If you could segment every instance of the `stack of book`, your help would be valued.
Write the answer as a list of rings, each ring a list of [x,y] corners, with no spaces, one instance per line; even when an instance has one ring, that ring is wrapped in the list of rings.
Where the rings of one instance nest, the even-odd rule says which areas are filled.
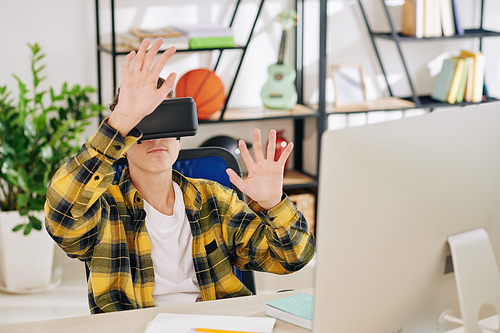
[[[451,36],[456,35],[463,35],[464,31],[460,21],[457,6],[457,0],[406,0],[402,8],[402,24],[401,35],[414,36],[418,38],[427,37]]]
[[[165,28],[153,29],[149,29],[133,28],[129,30],[129,32],[120,34],[123,43],[134,49],[138,49],[144,39],[148,39],[151,41],[150,46],[156,39],[160,37],[163,39],[163,43],[159,50],[165,50],[173,46],[179,49],[189,49],[189,38],[182,32],[171,27],[163,27]]]
[[[307,329],[312,330],[313,311],[314,299],[312,295],[303,293],[274,300],[266,303],[265,312],[267,316],[273,317],[281,320]]]
[[[190,25],[176,25],[172,27],[184,34],[189,38],[189,48],[193,49],[216,48],[235,47],[232,28],[222,26],[218,24],[192,24]]]
[[[431,97],[436,100],[449,103],[476,102],[481,102],[483,99],[484,77],[484,66],[485,62],[484,55],[480,52],[474,53],[462,50],[459,56],[444,60],[441,71],[437,77]]]

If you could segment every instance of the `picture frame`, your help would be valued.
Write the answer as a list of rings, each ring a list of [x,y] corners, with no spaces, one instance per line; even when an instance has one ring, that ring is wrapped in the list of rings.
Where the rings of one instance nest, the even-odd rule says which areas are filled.
[[[355,104],[361,104],[367,102],[366,86],[365,86],[363,65],[359,63],[351,63],[347,64],[340,64],[332,65],[331,68],[335,97],[333,105],[336,107]]]

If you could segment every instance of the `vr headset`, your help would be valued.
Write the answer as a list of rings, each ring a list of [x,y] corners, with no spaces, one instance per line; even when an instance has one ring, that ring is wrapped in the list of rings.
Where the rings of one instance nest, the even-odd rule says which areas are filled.
[[[136,127],[144,134],[138,143],[142,141],[174,137],[178,139],[185,136],[193,136],[197,133],[198,127],[198,121],[195,101],[190,96],[185,98],[178,98],[166,99],[149,115],[143,118]]]

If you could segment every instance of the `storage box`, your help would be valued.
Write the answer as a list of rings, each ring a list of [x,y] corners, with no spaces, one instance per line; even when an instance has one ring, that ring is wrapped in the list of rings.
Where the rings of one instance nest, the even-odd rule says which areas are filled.
[[[314,233],[315,227],[315,196],[313,193],[302,191],[291,191],[286,193],[289,198],[294,204],[303,214],[307,221],[311,229]]]

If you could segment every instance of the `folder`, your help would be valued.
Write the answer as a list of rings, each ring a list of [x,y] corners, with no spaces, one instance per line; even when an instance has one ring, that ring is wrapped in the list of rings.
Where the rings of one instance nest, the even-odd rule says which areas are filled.
[[[472,58],[468,57],[467,58],[463,58],[464,62],[463,74],[462,75],[456,98],[456,102],[458,103],[462,103],[464,99],[466,84],[468,79],[470,62]]]
[[[441,17],[441,0],[424,0],[424,37],[437,37],[442,36]]]
[[[468,51],[462,50],[460,54],[461,57],[474,57],[474,71],[472,83],[472,102],[478,103],[482,101],[484,82],[484,70],[485,62],[484,55],[480,51],[473,53]]]
[[[456,63],[455,70],[446,101],[451,104],[453,104],[457,101],[457,97],[461,82],[464,74],[465,60],[464,58],[457,57],[452,59],[456,61]]]
[[[441,71],[438,75],[431,96],[433,99],[444,102],[447,102],[449,92],[455,73],[455,69],[457,63],[455,59],[444,59]]]

